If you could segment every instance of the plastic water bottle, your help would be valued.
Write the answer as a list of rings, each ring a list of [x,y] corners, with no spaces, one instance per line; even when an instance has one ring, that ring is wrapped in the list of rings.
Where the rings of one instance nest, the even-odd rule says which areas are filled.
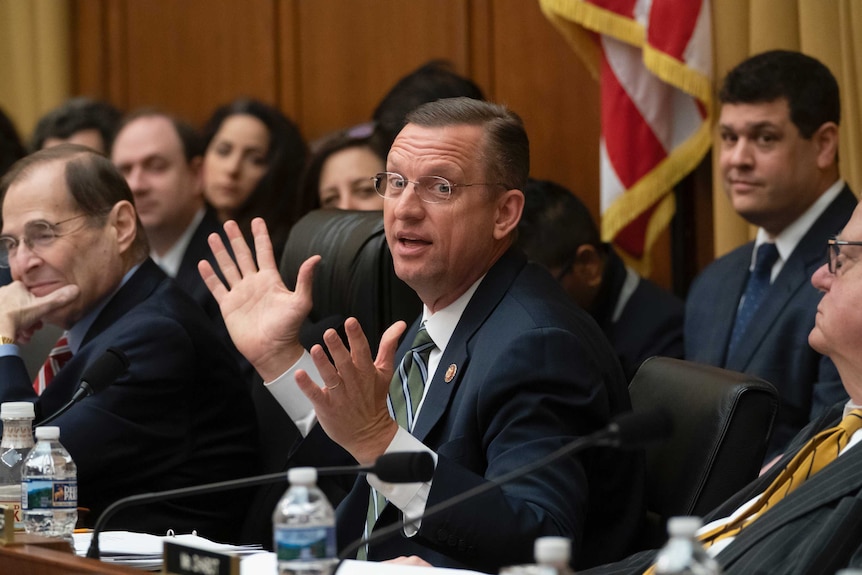
[[[22,471],[24,460],[34,446],[32,424],[34,417],[34,405],[29,402],[4,402],[0,407],[0,419],[3,423],[3,432],[0,441],[0,504],[14,509],[15,530],[23,530],[24,526],[21,510],[21,487]]]
[[[289,488],[276,506],[273,516],[274,546],[277,557],[279,575],[330,575],[338,562],[336,553],[335,530],[335,514],[331,505],[322,491],[316,486],[317,472],[312,468],[293,468],[288,471]]]
[[[535,564],[516,565],[503,568],[499,575],[570,575],[574,572],[569,567],[571,556],[571,540],[564,537],[544,536],[536,539],[534,543],[534,554]]]
[[[25,532],[64,538],[71,542],[77,518],[77,469],[70,455],[59,441],[60,433],[59,427],[47,427],[37,427],[35,432],[37,443],[25,460],[22,472],[22,489],[21,498]]]
[[[657,555],[655,574],[660,575],[718,575],[722,572],[716,560],[708,555],[705,549],[697,539],[696,532],[702,525],[702,520],[698,517],[674,517],[669,519],[668,526],[669,539]]]

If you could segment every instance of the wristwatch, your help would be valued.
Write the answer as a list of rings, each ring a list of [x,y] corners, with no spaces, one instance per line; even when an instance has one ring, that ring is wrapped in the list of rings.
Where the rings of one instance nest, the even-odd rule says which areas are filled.
[[[0,345],[5,344],[14,344],[15,340],[12,338],[5,336],[0,336]]]

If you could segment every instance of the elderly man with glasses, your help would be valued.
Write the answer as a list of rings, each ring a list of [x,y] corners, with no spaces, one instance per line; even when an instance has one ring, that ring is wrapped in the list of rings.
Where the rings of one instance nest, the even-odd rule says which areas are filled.
[[[311,308],[310,287],[317,256],[308,259],[299,270],[296,291],[288,291],[280,278],[263,221],[254,222],[257,263],[233,222],[224,225],[237,259],[234,263],[216,235],[210,243],[227,284],[222,283],[206,261],[199,266],[221,309],[236,347],[249,359],[305,436],[296,448],[295,459],[319,463],[335,449],[321,447],[327,436],[364,465],[388,451],[431,451],[437,464],[431,481],[398,486],[381,482],[376,477],[360,478],[339,506],[338,543],[343,548],[380,526],[399,525],[398,534],[359,549],[359,556],[377,560],[414,554],[435,565],[468,567],[494,573],[503,565],[531,560],[535,537],[560,534],[573,540],[573,564],[584,567],[624,553],[637,530],[642,512],[643,469],[640,454],[597,449],[564,458],[435,516],[410,522],[433,505],[498,478],[606,425],[612,416],[631,409],[624,376],[614,352],[596,324],[569,299],[546,270],[530,263],[512,244],[524,202],[523,189],[529,169],[529,145],[521,119],[501,106],[460,97],[426,104],[411,113],[389,152],[386,171],[374,179],[384,202],[384,228],[397,275],[419,294],[425,310],[409,329],[400,321],[384,333],[376,359],[372,358],[362,328],[353,317],[344,323],[350,349],[331,329],[323,337],[332,361],[320,345],[304,352],[297,340],[298,327]]]
[[[82,523],[90,527],[107,506],[124,496],[236,478],[253,472],[257,463],[257,434],[251,397],[236,364],[203,311],[148,258],[149,246],[135,210],[130,188],[110,161],[87,147],[65,144],[30,155],[16,163],[0,182],[2,202],[2,234],[0,238],[0,266],[9,267],[14,281],[0,289],[0,401],[34,401],[37,423],[55,413],[72,398],[85,370],[111,347],[121,350],[130,359],[128,370],[96,395],[84,399],[53,421],[61,430],[60,439],[78,466],[78,504],[89,510]],[[220,495],[166,502],[118,514],[108,527],[163,534],[169,529],[186,532],[196,529],[201,535],[220,540],[235,540],[245,509],[244,500]],[[19,355],[17,343],[25,341],[46,322],[66,330],[33,384]]]
[[[862,568],[862,446],[862,356],[859,352],[859,341],[862,336],[862,214],[862,206],[857,206],[849,222],[837,238],[827,240],[827,257],[809,280],[822,295],[808,340],[813,348],[833,360],[849,400],[837,403],[819,416],[793,438],[785,454],[764,473],[706,516],[706,524],[698,533],[699,539],[719,564],[723,573],[832,574],[846,567]],[[655,551],[645,551],[620,562],[588,571],[590,575],[637,575],[654,572]]]

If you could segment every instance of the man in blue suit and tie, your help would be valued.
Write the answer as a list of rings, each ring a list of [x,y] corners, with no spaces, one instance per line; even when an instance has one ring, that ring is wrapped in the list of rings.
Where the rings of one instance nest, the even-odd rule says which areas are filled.
[[[542,534],[572,537],[574,564],[584,567],[625,552],[637,531],[642,513],[643,469],[640,454],[596,449],[563,459],[430,518],[407,523],[429,507],[503,475],[607,424],[613,415],[630,409],[626,383],[615,353],[595,322],[568,298],[549,273],[512,246],[524,203],[523,189],[529,171],[529,144],[521,119],[503,107],[467,98],[452,98],[423,105],[411,113],[389,152],[386,171],[374,177],[377,191],[384,199],[384,227],[396,274],[421,296],[425,309],[398,346],[406,324],[398,321],[383,334],[376,360],[355,317],[344,322],[349,349],[331,329],[323,337],[332,362],[319,344],[306,353],[298,343],[299,325],[312,307],[310,286],[317,255],[300,267],[295,291],[288,291],[280,278],[262,219],[254,222],[257,264],[232,221],[224,225],[237,259],[233,262],[216,234],[209,240],[227,284],[220,282],[207,261],[199,266],[223,313],[231,336],[305,436],[293,456],[322,457],[335,450],[319,447],[328,436],[364,465],[388,451],[430,451],[436,462],[432,481],[398,486],[360,477],[338,508],[338,540],[342,548],[377,526],[401,524],[398,535],[359,550],[374,561],[414,554],[435,565],[466,567],[494,573],[502,566],[531,560],[533,540]]]
[[[797,52],[772,50],[749,58],[728,73],[720,92],[721,101],[719,162],[726,192],[736,212],[758,228],[755,240],[716,260],[695,279],[687,298],[684,330],[685,358],[759,376],[777,386],[782,404],[768,455],[779,453],[794,434],[825,409],[846,396],[832,362],[809,346],[807,336],[814,324],[815,311],[821,295],[808,281],[821,262],[824,242],[843,228],[858,200],[840,176],[838,166],[839,91],[835,78],[820,61]]]

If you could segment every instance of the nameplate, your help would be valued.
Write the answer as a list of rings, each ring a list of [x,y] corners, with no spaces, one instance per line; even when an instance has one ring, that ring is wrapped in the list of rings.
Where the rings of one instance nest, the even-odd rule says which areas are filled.
[[[206,550],[191,546],[165,540],[163,555],[163,573],[174,575],[239,575],[239,557],[222,553]]]
[[[15,543],[14,522],[14,509],[12,506],[0,505],[0,520],[2,520],[2,527],[0,527],[0,545],[5,545]]]

